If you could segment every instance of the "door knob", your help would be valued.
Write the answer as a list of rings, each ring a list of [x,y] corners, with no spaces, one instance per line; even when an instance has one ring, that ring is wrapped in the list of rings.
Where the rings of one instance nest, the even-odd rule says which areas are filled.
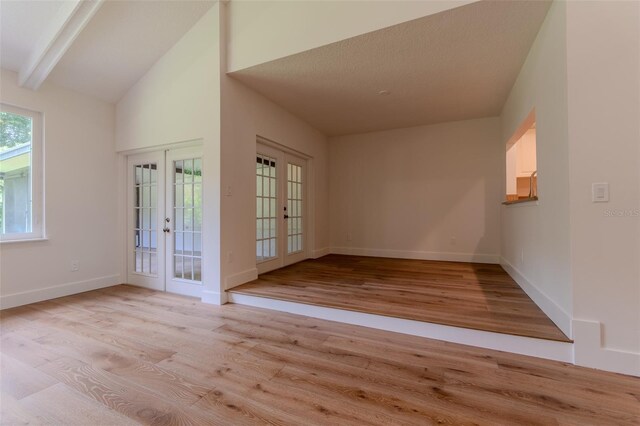
[[[163,232],[168,233],[170,232],[170,228],[166,227],[164,229],[163,227]]]

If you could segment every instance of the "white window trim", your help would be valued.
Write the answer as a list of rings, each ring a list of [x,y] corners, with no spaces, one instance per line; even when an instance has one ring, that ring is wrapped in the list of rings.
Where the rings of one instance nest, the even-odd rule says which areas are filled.
[[[44,114],[39,112],[3,103],[0,103],[0,111],[30,117],[32,121],[31,169],[31,200],[32,228],[31,232],[23,233],[0,234],[0,243],[36,241],[46,240],[45,228],[44,205],[44,134],[43,130],[44,124]]]

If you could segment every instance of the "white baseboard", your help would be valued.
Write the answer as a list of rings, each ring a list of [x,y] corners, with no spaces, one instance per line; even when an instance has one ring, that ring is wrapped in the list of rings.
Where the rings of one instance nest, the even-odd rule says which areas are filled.
[[[316,318],[417,336],[456,343],[509,352],[565,362],[573,362],[573,345],[569,343],[496,333],[404,319],[305,304],[233,293],[229,293],[229,302],[269,309]]]
[[[315,259],[322,257],[331,253],[331,249],[328,247],[324,247],[326,248],[317,249],[313,250],[312,253],[312,258]]]
[[[258,273],[257,268],[254,267],[226,277],[224,281],[225,283],[225,288],[227,290],[258,278]]]
[[[502,256],[500,264],[505,270],[546,315],[569,337],[572,338],[572,325],[571,316],[566,312],[544,293],[540,290],[532,283],[516,268]]]
[[[575,363],[578,365],[629,375],[640,376],[640,353],[619,350],[603,346],[602,341],[602,334],[601,323],[597,321],[581,320],[573,320],[573,328],[575,340],[574,348],[575,354]]]
[[[411,251],[403,250],[377,249],[366,248],[344,247],[330,247],[330,253],[337,254],[394,258],[426,260],[447,261],[465,262],[486,263],[498,264],[500,261],[500,256],[496,254],[462,253],[444,252]]]
[[[106,276],[83,281],[74,282],[13,294],[0,296],[0,310],[42,301],[66,296],[121,284],[121,278],[119,274]]]

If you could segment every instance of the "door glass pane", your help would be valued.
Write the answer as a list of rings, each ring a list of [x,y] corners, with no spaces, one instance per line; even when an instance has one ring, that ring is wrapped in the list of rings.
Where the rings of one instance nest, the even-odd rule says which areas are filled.
[[[277,205],[277,190],[276,159],[259,153],[256,158],[256,225],[256,256],[257,262],[261,262],[273,259],[278,257],[277,242],[277,216],[278,212]]]
[[[182,260],[182,256],[176,255],[174,253],[174,277],[177,278],[181,278],[183,277],[182,264],[183,264]]]
[[[152,275],[156,275],[157,273],[157,254],[155,253],[151,253],[150,264],[150,272]]]
[[[134,241],[133,263],[135,272],[147,275],[157,276],[158,272],[157,267],[157,200],[157,163],[148,163],[146,164],[134,165],[134,186],[133,191],[134,197],[133,204],[134,212],[133,229],[132,229]]]
[[[201,261],[202,263],[201,257],[194,257],[193,260],[193,280],[196,281],[200,281],[202,280]]]
[[[183,236],[182,232],[178,231],[174,231],[174,253],[177,254],[182,254],[183,250]]]
[[[287,198],[287,204],[289,212],[287,222],[287,244],[288,254],[291,254],[303,251],[303,191],[302,193],[303,178],[302,167],[292,163],[288,163],[287,168],[287,187],[288,191]]]
[[[200,233],[194,233],[193,236],[193,246],[194,254],[197,258],[202,256],[202,237]]]
[[[202,162],[200,158],[196,158],[198,159],[194,159],[193,168],[193,178],[195,183],[201,183],[202,181],[202,168],[201,164]]]
[[[173,254],[174,278],[178,278],[191,281],[201,281],[202,245],[201,237],[202,219],[202,158],[192,158],[172,162],[173,174],[173,233],[174,250]]]

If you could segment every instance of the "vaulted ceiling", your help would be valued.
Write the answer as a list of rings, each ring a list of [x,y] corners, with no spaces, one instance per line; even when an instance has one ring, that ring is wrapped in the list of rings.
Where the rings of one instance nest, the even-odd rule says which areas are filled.
[[[149,68],[177,42],[215,2],[205,0],[185,1],[142,0],[80,0],[10,1],[3,0],[0,4],[0,66],[20,73],[20,80],[26,87],[37,88],[45,78],[67,88],[98,97],[109,102],[115,102],[147,72]]]

